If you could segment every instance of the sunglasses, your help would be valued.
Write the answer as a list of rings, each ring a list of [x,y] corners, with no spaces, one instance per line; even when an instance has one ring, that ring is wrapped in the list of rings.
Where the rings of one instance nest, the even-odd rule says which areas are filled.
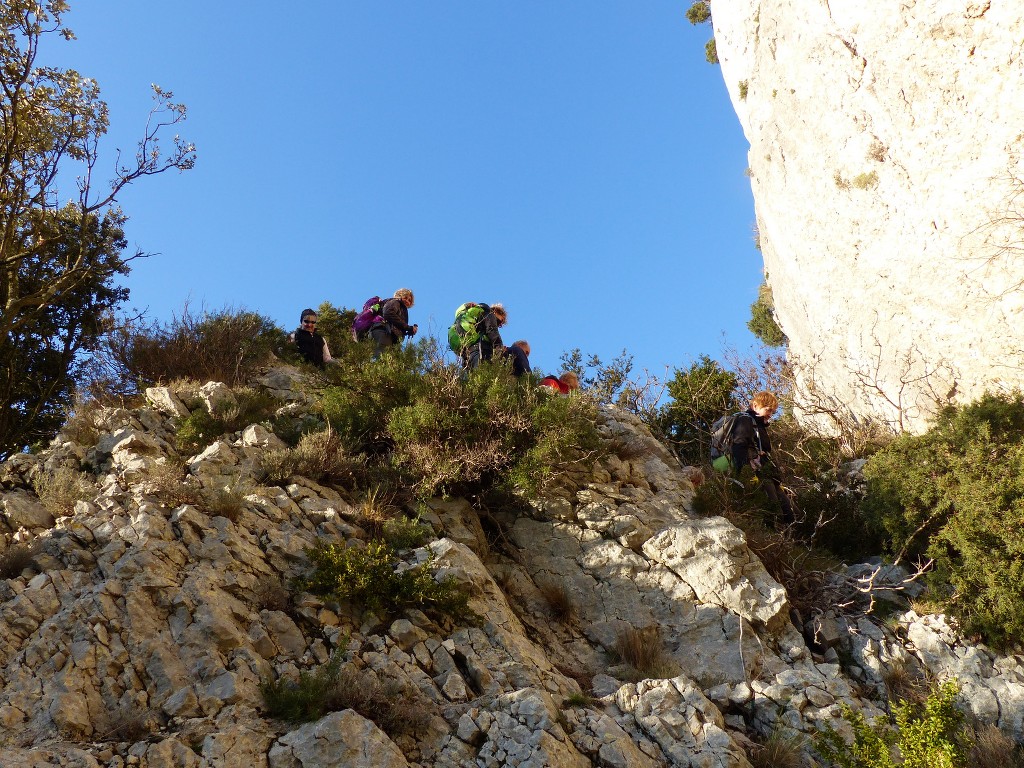
[[[301,325],[309,325],[313,326],[317,325],[317,321],[309,320],[303,320]]]

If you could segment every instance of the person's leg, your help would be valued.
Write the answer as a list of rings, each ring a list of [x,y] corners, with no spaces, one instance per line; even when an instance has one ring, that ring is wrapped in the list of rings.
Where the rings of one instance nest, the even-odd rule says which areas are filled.
[[[478,367],[482,358],[482,349],[481,345],[478,341],[469,348],[467,357],[468,365],[468,370],[471,371]]]
[[[384,327],[374,327],[370,333],[375,345],[375,350],[372,357],[374,361],[378,360],[383,351],[393,344],[394,338],[388,329]]]
[[[794,523],[794,517],[792,505],[788,496],[783,489],[780,481],[773,477],[769,476],[762,476],[761,481],[761,486],[772,505],[781,509],[783,523],[787,525]]]

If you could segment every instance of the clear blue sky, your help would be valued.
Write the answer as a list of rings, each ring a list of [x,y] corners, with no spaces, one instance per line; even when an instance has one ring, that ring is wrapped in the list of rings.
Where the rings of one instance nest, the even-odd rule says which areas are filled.
[[[189,301],[192,308],[246,307],[294,329],[301,309],[325,301],[352,308],[371,295],[409,286],[417,295],[411,318],[423,331],[444,332],[457,305],[467,300],[503,302],[510,312],[505,341],[528,338],[534,365],[553,371],[562,352],[575,346],[608,360],[627,347],[639,368],[684,367],[701,352],[718,357],[724,340],[743,349],[754,341],[745,326],[761,277],[761,259],[752,242],[753,209],[746,169],[746,145],[717,68],[703,60],[709,26],[694,28],[685,19],[686,2],[581,0],[454,1],[336,0],[293,5],[254,0],[244,3],[73,0],[67,21],[79,40],[49,45],[44,62],[73,68],[98,81],[112,117],[106,149],[133,150],[150,104],[150,82],[171,90],[190,110],[181,134],[198,146],[196,169],[142,180],[121,196],[130,245],[158,255],[136,263],[129,280],[132,305],[163,321]]]

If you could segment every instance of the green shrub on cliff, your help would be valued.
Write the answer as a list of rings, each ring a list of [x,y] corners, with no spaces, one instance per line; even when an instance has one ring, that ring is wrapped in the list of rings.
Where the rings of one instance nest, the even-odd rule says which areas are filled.
[[[967,634],[979,633],[997,647],[1018,641],[1024,631],[1024,458],[1024,399],[1019,392],[1007,395],[989,394],[966,406],[945,408],[927,434],[901,436],[873,456],[866,464],[867,494],[862,507],[870,524],[890,541],[890,554],[907,558],[932,558],[935,564],[929,579],[937,594],[945,596],[947,607]]]

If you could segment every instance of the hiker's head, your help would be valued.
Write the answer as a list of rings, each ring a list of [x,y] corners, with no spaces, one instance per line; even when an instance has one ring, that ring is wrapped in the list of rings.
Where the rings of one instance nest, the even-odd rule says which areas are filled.
[[[318,321],[318,317],[315,311],[310,308],[305,308],[300,315],[300,326],[307,330],[313,330],[316,326]]]
[[[577,374],[573,372],[564,372],[559,377],[559,381],[571,391],[579,390],[579,382]]]
[[[531,350],[530,346],[528,342],[524,340],[517,340],[511,345],[521,349],[529,357]]]
[[[778,398],[773,393],[766,391],[760,391],[755,393],[751,400],[751,408],[761,416],[767,418],[774,414],[778,407]]]
[[[491,310],[498,322],[499,327],[505,325],[507,321],[507,312],[502,304],[491,304]]]
[[[394,298],[401,300],[407,308],[411,308],[414,304],[414,296],[412,290],[405,288],[399,288],[394,294]]]

